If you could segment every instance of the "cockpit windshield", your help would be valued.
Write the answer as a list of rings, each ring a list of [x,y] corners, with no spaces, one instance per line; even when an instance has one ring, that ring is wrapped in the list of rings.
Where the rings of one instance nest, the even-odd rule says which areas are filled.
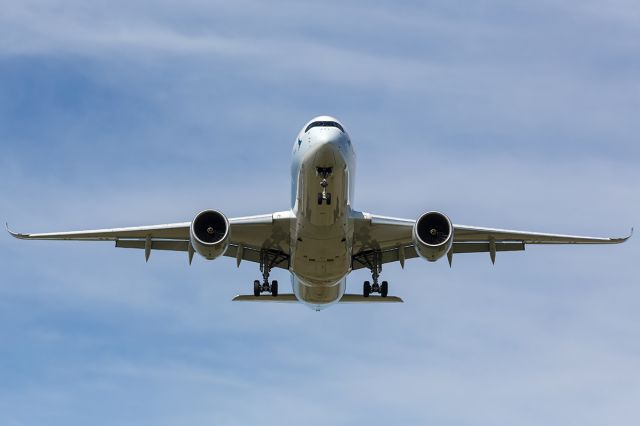
[[[317,121],[310,123],[305,130],[305,133],[309,131],[311,128],[316,127],[333,127],[337,128],[344,133],[345,132],[342,126],[338,123],[334,121]]]

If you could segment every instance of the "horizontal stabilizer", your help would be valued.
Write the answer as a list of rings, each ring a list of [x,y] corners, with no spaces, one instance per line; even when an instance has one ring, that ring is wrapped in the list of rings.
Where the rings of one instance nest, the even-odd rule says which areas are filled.
[[[382,296],[373,296],[365,297],[361,295],[353,294],[345,294],[338,303],[404,303],[401,298],[394,296],[380,297]],[[294,294],[282,294],[275,297],[268,295],[259,296],[249,295],[239,295],[233,298],[232,301],[251,302],[265,302],[288,303],[296,303],[298,301]]]
[[[363,295],[353,294],[344,294],[339,303],[405,303],[400,297],[394,296],[388,296],[384,297],[380,296],[374,296],[364,297]]]
[[[281,294],[277,296],[265,295],[261,296],[247,295],[238,295],[233,298],[232,301],[249,302],[265,302],[288,303],[297,303],[298,301],[294,294]]]

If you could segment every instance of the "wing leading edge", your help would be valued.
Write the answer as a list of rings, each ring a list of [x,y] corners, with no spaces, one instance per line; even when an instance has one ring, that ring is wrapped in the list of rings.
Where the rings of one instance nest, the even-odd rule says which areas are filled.
[[[189,232],[190,222],[182,222],[184,223],[165,224],[148,226],[102,229],[64,232],[42,233],[21,233],[15,232],[9,229],[8,224],[6,224],[7,231],[15,238],[29,240],[61,240],[84,241],[116,241],[120,239],[146,239],[148,235],[155,239],[184,240],[189,240]]]

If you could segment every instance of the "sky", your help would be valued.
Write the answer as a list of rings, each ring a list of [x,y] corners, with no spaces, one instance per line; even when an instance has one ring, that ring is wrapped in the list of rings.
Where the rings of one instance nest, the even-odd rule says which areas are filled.
[[[297,132],[314,115],[338,116],[351,136],[357,155],[355,209],[412,219],[429,210],[440,210],[460,224],[600,236],[623,236],[640,223],[640,4],[635,1],[453,1],[397,2],[199,1],[0,1],[0,218],[21,232],[60,231],[189,221],[204,208],[215,208],[232,217],[289,209],[290,153]],[[111,243],[16,241],[6,234],[0,240],[0,425],[290,425],[363,424],[444,425],[637,424],[640,417],[640,238],[619,246],[530,247],[523,253],[499,253],[494,266],[486,254],[467,254],[434,263],[413,259],[404,266],[385,265],[382,276],[404,305],[339,305],[318,313],[301,305],[233,304],[233,295],[250,292],[259,267],[225,258],[209,262],[198,256],[190,267],[185,253],[153,252],[147,264],[140,250],[115,249]],[[359,292],[368,274],[360,270],[349,275],[348,291]],[[272,275],[286,289],[289,273],[276,270]]]

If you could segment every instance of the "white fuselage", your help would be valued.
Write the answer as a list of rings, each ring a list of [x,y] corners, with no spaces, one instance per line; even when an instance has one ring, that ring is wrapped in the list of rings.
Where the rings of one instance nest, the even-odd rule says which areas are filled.
[[[291,234],[290,271],[292,275],[293,292],[300,301],[318,310],[339,301],[345,291],[346,277],[351,270],[351,263],[353,232],[353,224],[350,219],[355,167],[355,156],[348,134],[335,127],[314,127],[305,132],[306,125],[298,136],[293,148],[292,171],[292,211],[296,218],[292,225]],[[326,179],[323,198],[322,178]],[[327,120],[336,120],[326,116]],[[323,119],[319,116],[315,121]]]

